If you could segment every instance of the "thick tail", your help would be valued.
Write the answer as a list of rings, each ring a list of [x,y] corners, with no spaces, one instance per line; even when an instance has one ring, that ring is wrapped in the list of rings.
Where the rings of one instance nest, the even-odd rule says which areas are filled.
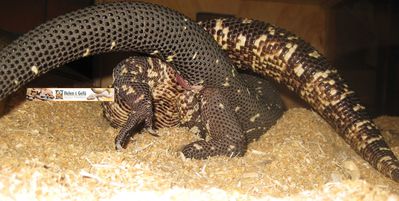
[[[39,26],[21,37],[0,51],[0,100],[4,98],[34,78],[61,65],[80,58],[96,54],[117,51],[133,51],[142,53],[158,55],[173,64],[178,72],[193,84],[203,82],[200,78],[203,73],[215,68],[215,61],[220,58],[220,63],[225,68],[219,68],[227,74],[231,66],[227,59],[221,59],[223,55],[218,46],[202,28],[177,12],[163,7],[151,4],[138,2],[130,3],[101,4],[75,11],[59,17]],[[206,83],[212,83],[216,80],[210,76]]]
[[[325,57],[307,43],[287,31],[263,22],[245,19],[219,19],[200,23],[214,38],[240,68],[248,69],[265,76],[270,77],[297,93],[334,127],[351,147],[380,172],[396,181],[399,181],[399,162],[368,115],[366,109],[360,104],[353,91],[352,92]]]
[[[232,65],[224,57],[217,44],[198,26],[177,12],[163,7],[145,3],[117,3],[113,4],[101,4],[76,11],[54,19],[27,33],[0,51],[0,100],[41,74],[74,60],[91,55],[115,51],[134,51],[149,54],[156,54],[170,62],[182,76],[194,85],[202,83],[209,85],[220,86],[220,77],[230,76]],[[255,72],[272,77],[300,95],[304,99],[337,129],[348,143],[366,160],[381,172],[399,182],[399,163],[380,135],[379,131],[367,116],[364,109],[325,58],[307,44],[291,34],[265,23],[248,20],[217,20],[204,24],[217,41],[240,66],[250,66]]]

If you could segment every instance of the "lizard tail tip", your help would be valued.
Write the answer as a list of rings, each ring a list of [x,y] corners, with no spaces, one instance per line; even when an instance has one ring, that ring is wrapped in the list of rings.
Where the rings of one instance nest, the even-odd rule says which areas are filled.
[[[397,167],[393,170],[392,169],[391,175],[391,179],[394,180],[394,181],[399,183],[399,166],[395,166]]]
[[[377,170],[379,166],[380,167],[379,171],[384,174],[384,172],[386,176],[390,178],[394,181],[399,183],[399,160],[394,156],[390,156],[392,160],[388,160],[384,161],[377,166]]]
[[[399,182],[399,171],[395,171],[393,175],[392,174],[392,178],[395,182]]]

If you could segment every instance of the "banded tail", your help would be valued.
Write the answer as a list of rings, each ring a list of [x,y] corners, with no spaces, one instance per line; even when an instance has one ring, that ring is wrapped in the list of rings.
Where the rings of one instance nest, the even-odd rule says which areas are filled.
[[[348,86],[324,56],[303,40],[285,30],[266,23],[254,20],[229,18],[213,20],[206,22],[200,23],[214,38],[239,68],[250,70],[262,75],[269,77],[286,86],[297,94],[304,100],[337,130],[343,138],[355,151],[380,172],[398,182],[399,178],[399,161],[384,140],[379,130],[369,116],[365,107],[361,105],[354,92],[350,90]]]
[[[182,76],[192,84],[204,83],[210,86],[219,86],[221,80],[216,78],[225,77],[231,73],[232,65],[209,35],[201,28],[177,12],[157,5],[136,2],[130,3],[100,4],[73,12],[56,18],[32,30],[0,51],[0,100],[18,89],[31,80],[42,74],[71,61],[91,55],[117,51],[133,51],[160,56],[170,62]],[[378,129],[370,119],[364,107],[360,105],[354,94],[322,55],[297,37],[283,30],[265,23],[251,20],[230,19],[211,21],[203,24],[221,46],[237,64],[243,68],[248,67],[257,73],[271,77],[297,93],[325,118],[360,155],[380,172],[396,181],[399,181],[399,162],[383,139]]]

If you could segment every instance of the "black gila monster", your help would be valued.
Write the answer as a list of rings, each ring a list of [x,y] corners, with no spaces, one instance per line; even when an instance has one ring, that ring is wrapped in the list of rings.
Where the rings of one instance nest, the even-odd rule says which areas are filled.
[[[264,132],[263,126],[269,117],[265,115],[268,111],[239,77],[233,63],[227,56],[233,59],[240,68],[246,68],[262,75],[269,76],[297,93],[306,101],[338,131],[348,144],[376,169],[394,180],[399,182],[399,162],[382,137],[378,129],[368,116],[366,111],[328,61],[311,46],[290,33],[266,23],[244,19],[220,19],[201,24],[209,33],[205,32],[202,28],[177,12],[157,5],[137,2],[127,3],[102,4],[75,11],[56,18],[32,30],[0,51],[0,99],[4,98],[34,78],[66,63],[90,55],[118,51],[131,51],[156,55],[170,63],[178,73],[194,88],[203,88],[208,107],[204,118],[209,122],[209,129],[213,135],[218,137],[191,143],[184,148],[183,152],[187,157],[204,158],[212,155],[221,154],[232,156],[244,154],[248,139],[255,139]]]

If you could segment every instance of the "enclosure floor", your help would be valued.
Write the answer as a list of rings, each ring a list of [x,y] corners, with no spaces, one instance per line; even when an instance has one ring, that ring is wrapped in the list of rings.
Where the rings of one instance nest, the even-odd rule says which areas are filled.
[[[248,200],[295,199],[302,200],[344,198],[348,200],[398,200],[399,185],[384,177],[373,169],[352,151],[324,120],[314,113],[304,109],[290,109],[258,142],[251,143],[245,156],[240,158],[215,157],[207,160],[195,160],[185,159],[179,151],[184,145],[198,139],[185,128],[160,129],[158,138],[145,133],[135,135],[125,151],[115,152],[113,142],[118,130],[112,128],[102,116],[102,111],[99,103],[82,103],[20,102],[10,107],[10,111],[0,118],[0,200],[36,199],[45,200],[59,199],[66,200],[94,200],[101,199],[120,200],[124,198],[139,198],[143,200],[163,199],[168,200],[224,200],[229,199]],[[383,130],[383,134],[396,153],[399,153],[399,117],[381,117],[375,120]]]

